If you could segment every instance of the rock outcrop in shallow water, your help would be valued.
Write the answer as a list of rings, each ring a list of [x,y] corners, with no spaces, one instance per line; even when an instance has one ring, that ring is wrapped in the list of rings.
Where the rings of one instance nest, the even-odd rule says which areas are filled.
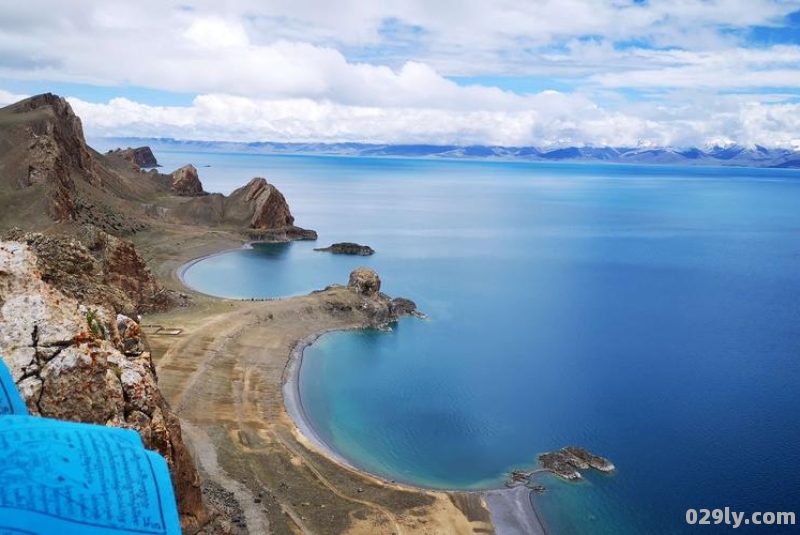
[[[355,243],[345,242],[332,244],[331,246],[323,248],[316,248],[313,250],[320,252],[329,252],[333,254],[355,255],[360,256],[370,256],[375,253],[374,249],[368,246]]]
[[[0,355],[9,369],[31,414],[66,420],[135,429],[139,434],[145,446],[161,454],[169,465],[183,526],[187,529],[205,523],[207,515],[203,504],[199,477],[194,463],[182,439],[180,423],[160,393],[151,357],[137,338],[138,330],[130,318],[120,317],[104,307],[81,303],[43,281],[34,253],[27,244],[11,241],[0,241]],[[126,331],[120,334],[119,325]]]
[[[570,446],[554,452],[550,452],[539,455],[538,459],[543,468],[566,480],[578,480],[583,478],[579,470],[585,470],[592,468],[605,473],[613,472],[615,468],[613,464],[604,458],[593,454],[586,449],[574,446]]]

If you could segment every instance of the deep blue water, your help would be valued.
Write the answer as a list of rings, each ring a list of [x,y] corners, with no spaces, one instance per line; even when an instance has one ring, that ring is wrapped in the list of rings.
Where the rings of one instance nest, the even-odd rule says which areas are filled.
[[[391,479],[442,488],[478,488],[498,485],[511,468],[533,466],[538,453],[576,443],[611,459],[619,469],[614,476],[589,475],[586,484],[566,484],[545,477],[548,492],[536,500],[553,533],[723,533],[731,527],[685,525],[685,511],[691,508],[800,512],[800,239],[800,174],[789,171],[247,156],[207,154],[158,154],[167,168],[189,161],[213,165],[199,170],[208,188],[227,192],[258,174],[267,177],[285,193],[298,224],[319,231],[319,242],[260,247],[214,257],[189,268],[185,278],[192,287],[221,296],[258,297],[298,294],[346,280],[351,269],[364,264],[377,270],[388,293],[414,299],[430,320],[403,319],[393,332],[331,333],[306,351],[300,389],[310,418],[322,438],[357,465]],[[313,253],[312,248],[344,240],[370,244],[378,253],[366,259]],[[747,533],[795,533],[775,526],[735,530]]]

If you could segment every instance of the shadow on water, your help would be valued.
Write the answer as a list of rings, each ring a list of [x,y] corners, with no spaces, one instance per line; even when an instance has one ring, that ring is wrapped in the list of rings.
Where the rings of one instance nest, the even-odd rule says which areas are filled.
[[[252,243],[252,250],[260,256],[272,260],[281,260],[285,258],[289,255],[291,245],[290,241],[285,243]]]

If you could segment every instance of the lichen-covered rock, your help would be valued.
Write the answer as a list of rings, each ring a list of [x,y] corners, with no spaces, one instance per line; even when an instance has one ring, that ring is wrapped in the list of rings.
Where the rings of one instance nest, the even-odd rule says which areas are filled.
[[[23,242],[30,246],[35,253],[36,263],[44,281],[53,285],[79,301],[103,305],[116,311],[130,315],[167,309],[171,303],[169,295],[157,281],[143,259],[139,256],[131,242],[117,238],[88,224],[80,230],[78,239],[66,236],[48,236],[38,233],[26,233],[18,229],[10,231],[7,235],[7,239]],[[52,325],[61,325],[60,321]]]
[[[159,391],[150,354],[131,341],[136,350],[124,355],[125,339],[141,341],[141,332],[130,318],[119,318],[103,306],[86,306],[43,281],[31,248],[22,242],[0,241],[0,355],[8,367],[31,414],[67,420],[131,428],[139,433],[145,446],[163,455],[169,466],[184,527],[196,526],[205,522],[206,518],[197,470],[181,437],[180,423]]]
[[[189,164],[173,172],[170,176],[172,180],[172,190],[176,195],[183,196],[192,197],[204,194],[202,183],[199,179],[197,170],[193,165]]]
[[[140,355],[146,350],[143,342],[141,330],[138,323],[123,314],[118,314],[116,320],[123,353],[128,356],[136,356]]]
[[[349,281],[347,287],[357,293],[367,296],[377,295],[380,291],[381,282],[377,273],[372,269],[361,267],[352,271],[349,277]]]

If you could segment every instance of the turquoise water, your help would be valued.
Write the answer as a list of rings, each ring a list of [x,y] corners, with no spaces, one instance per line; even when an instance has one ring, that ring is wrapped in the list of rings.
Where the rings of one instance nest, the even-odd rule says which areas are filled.
[[[300,384],[305,407],[320,437],[355,464],[391,479],[441,488],[484,488],[498,485],[511,468],[533,466],[536,454],[576,443],[611,459],[620,470],[612,477],[590,474],[585,484],[566,484],[544,477],[548,492],[536,499],[553,533],[729,533],[730,526],[686,526],[686,509],[730,507],[733,511],[799,511],[800,411],[800,174],[787,171],[487,163],[304,157],[159,154],[164,163],[207,160],[213,167],[199,169],[207,189],[230,190],[256,175],[265,175],[285,193],[299,224],[319,231],[319,242],[259,247],[218,256],[196,264],[185,274],[189,285],[212,294],[240,297],[262,297],[302,293],[347,279],[349,271],[362,264],[378,270],[387,293],[413,298],[430,320],[403,319],[393,332],[333,333],[307,349]],[[311,248],[345,240],[369,244],[378,252],[371,258],[352,258],[313,252]],[[749,527],[744,533],[789,533],[785,527]]]

